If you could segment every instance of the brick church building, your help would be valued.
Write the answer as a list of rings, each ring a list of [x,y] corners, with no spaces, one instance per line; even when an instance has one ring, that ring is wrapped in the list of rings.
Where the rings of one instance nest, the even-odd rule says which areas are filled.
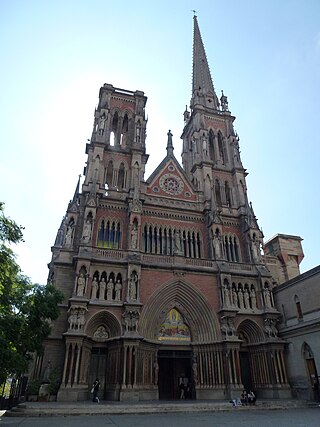
[[[79,182],[57,234],[49,267],[49,280],[66,295],[59,319],[54,322],[51,335],[44,343],[44,354],[36,366],[41,377],[48,364],[58,370],[61,382],[57,398],[61,401],[87,400],[93,381],[98,377],[101,383],[100,398],[108,400],[136,400],[179,399],[181,382],[189,399],[229,399],[240,394],[242,388],[253,389],[260,398],[290,397],[284,358],[285,341],[278,337],[277,324],[280,314],[274,305],[272,288],[289,278],[290,271],[297,275],[302,255],[299,237],[283,236],[291,254],[289,270],[286,257],[273,252],[279,237],[263,249],[263,235],[247,197],[246,172],[241,160],[238,137],[233,126],[235,118],[229,110],[227,97],[223,93],[219,99],[214,89],[196,15],[194,21],[192,95],[189,108],[184,111],[182,166],[175,157],[172,135],[169,129],[163,159],[150,177],[145,177],[145,168],[148,158],[146,142],[146,97],[143,92],[120,89],[108,84],[101,86],[91,139],[86,146],[87,160],[82,187]]]

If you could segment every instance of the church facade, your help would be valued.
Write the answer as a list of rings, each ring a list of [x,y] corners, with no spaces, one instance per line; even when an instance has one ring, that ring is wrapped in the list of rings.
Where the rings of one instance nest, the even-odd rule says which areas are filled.
[[[227,97],[222,93],[220,100],[216,95],[196,17],[194,17],[192,96],[189,109],[184,112],[182,167],[175,157],[171,131],[167,135],[166,154],[149,178],[145,178],[145,168],[148,158],[146,147],[146,97],[143,92],[119,89],[107,83],[101,87],[91,140],[86,146],[87,161],[82,188],[79,182],[57,234],[49,267],[49,280],[65,294],[59,319],[53,324],[51,336],[44,342],[44,355],[37,365],[39,376],[49,361],[59,372],[61,383],[57,398],[61,401],[88,400],[93,381],[98,377],[101,383],[100,398],[108,400],[136,400],[179,399],[181,384],[185,386],[186,397],[193,399],[229,399],[239,395],[242,388],[253,389],[260,398],[290,397],[284,357],[285,341],[278,337],[277,323],[281,314],[275,307],[272,290],[282,278],[277,256],[270,253],[262,255],[263,235],[247,197],[246,172],[241,160],[238,137],[233,126],[235,118],[229,110]]]

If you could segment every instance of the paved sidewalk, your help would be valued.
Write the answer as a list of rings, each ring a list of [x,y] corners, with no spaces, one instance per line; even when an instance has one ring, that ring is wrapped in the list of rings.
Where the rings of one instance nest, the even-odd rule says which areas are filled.
[[[312,427],[319,427],[320,411],[320,407],[315,408],[305,408],[269,410],[251,410],[235,408],[229,411],[207,412],[181,413],[159,414],[133,414],[111,415],[98,415],[94,416],[82,415],[77,416],[49,417],[42,416],[37,418],[5,417],[0,417],[0,427],[213,427]]]

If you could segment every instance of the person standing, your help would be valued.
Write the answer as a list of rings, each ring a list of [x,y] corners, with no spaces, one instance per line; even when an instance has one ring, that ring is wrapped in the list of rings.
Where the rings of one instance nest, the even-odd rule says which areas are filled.
[[[92,386],[93,392],[93,402],[95,402],[99,403],[99,399],[98,394],[100,386],[100,383],[98,378],[97,377],[94,383],[93,384],[93,388]]]

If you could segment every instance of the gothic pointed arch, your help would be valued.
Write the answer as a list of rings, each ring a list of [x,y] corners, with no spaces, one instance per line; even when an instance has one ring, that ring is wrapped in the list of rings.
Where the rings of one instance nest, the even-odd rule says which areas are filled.
[[[99,328],[103,327],[109,339],[110,338],[121,336],[122,331],[121,326],[117,318],[111,313],[105,310],[99,312],[91,317],[88,322],[85,328],[85,332],[87,336],[93,338]]]
[[[174,308],[180,312],[189,328],[192,342],[204,343],[215,342],[221,339],[221,337],[218,320],[207,300],[192,284],[181,280],[177,281],[173,281],[164,285],[157,290],[146,303],[140,317],[139,328],[141,335],[150,340],[157,340],[161,324],[164,322],[168,312]]]
[[[239,324],[237,328],[237,334],[239,338],[243,340],[245,344],[249,345],[254,344],[261,343],[265,341],[265,337],[263,331],[259,325],[255,322],[251,320],[247,319],[246,319]]]

